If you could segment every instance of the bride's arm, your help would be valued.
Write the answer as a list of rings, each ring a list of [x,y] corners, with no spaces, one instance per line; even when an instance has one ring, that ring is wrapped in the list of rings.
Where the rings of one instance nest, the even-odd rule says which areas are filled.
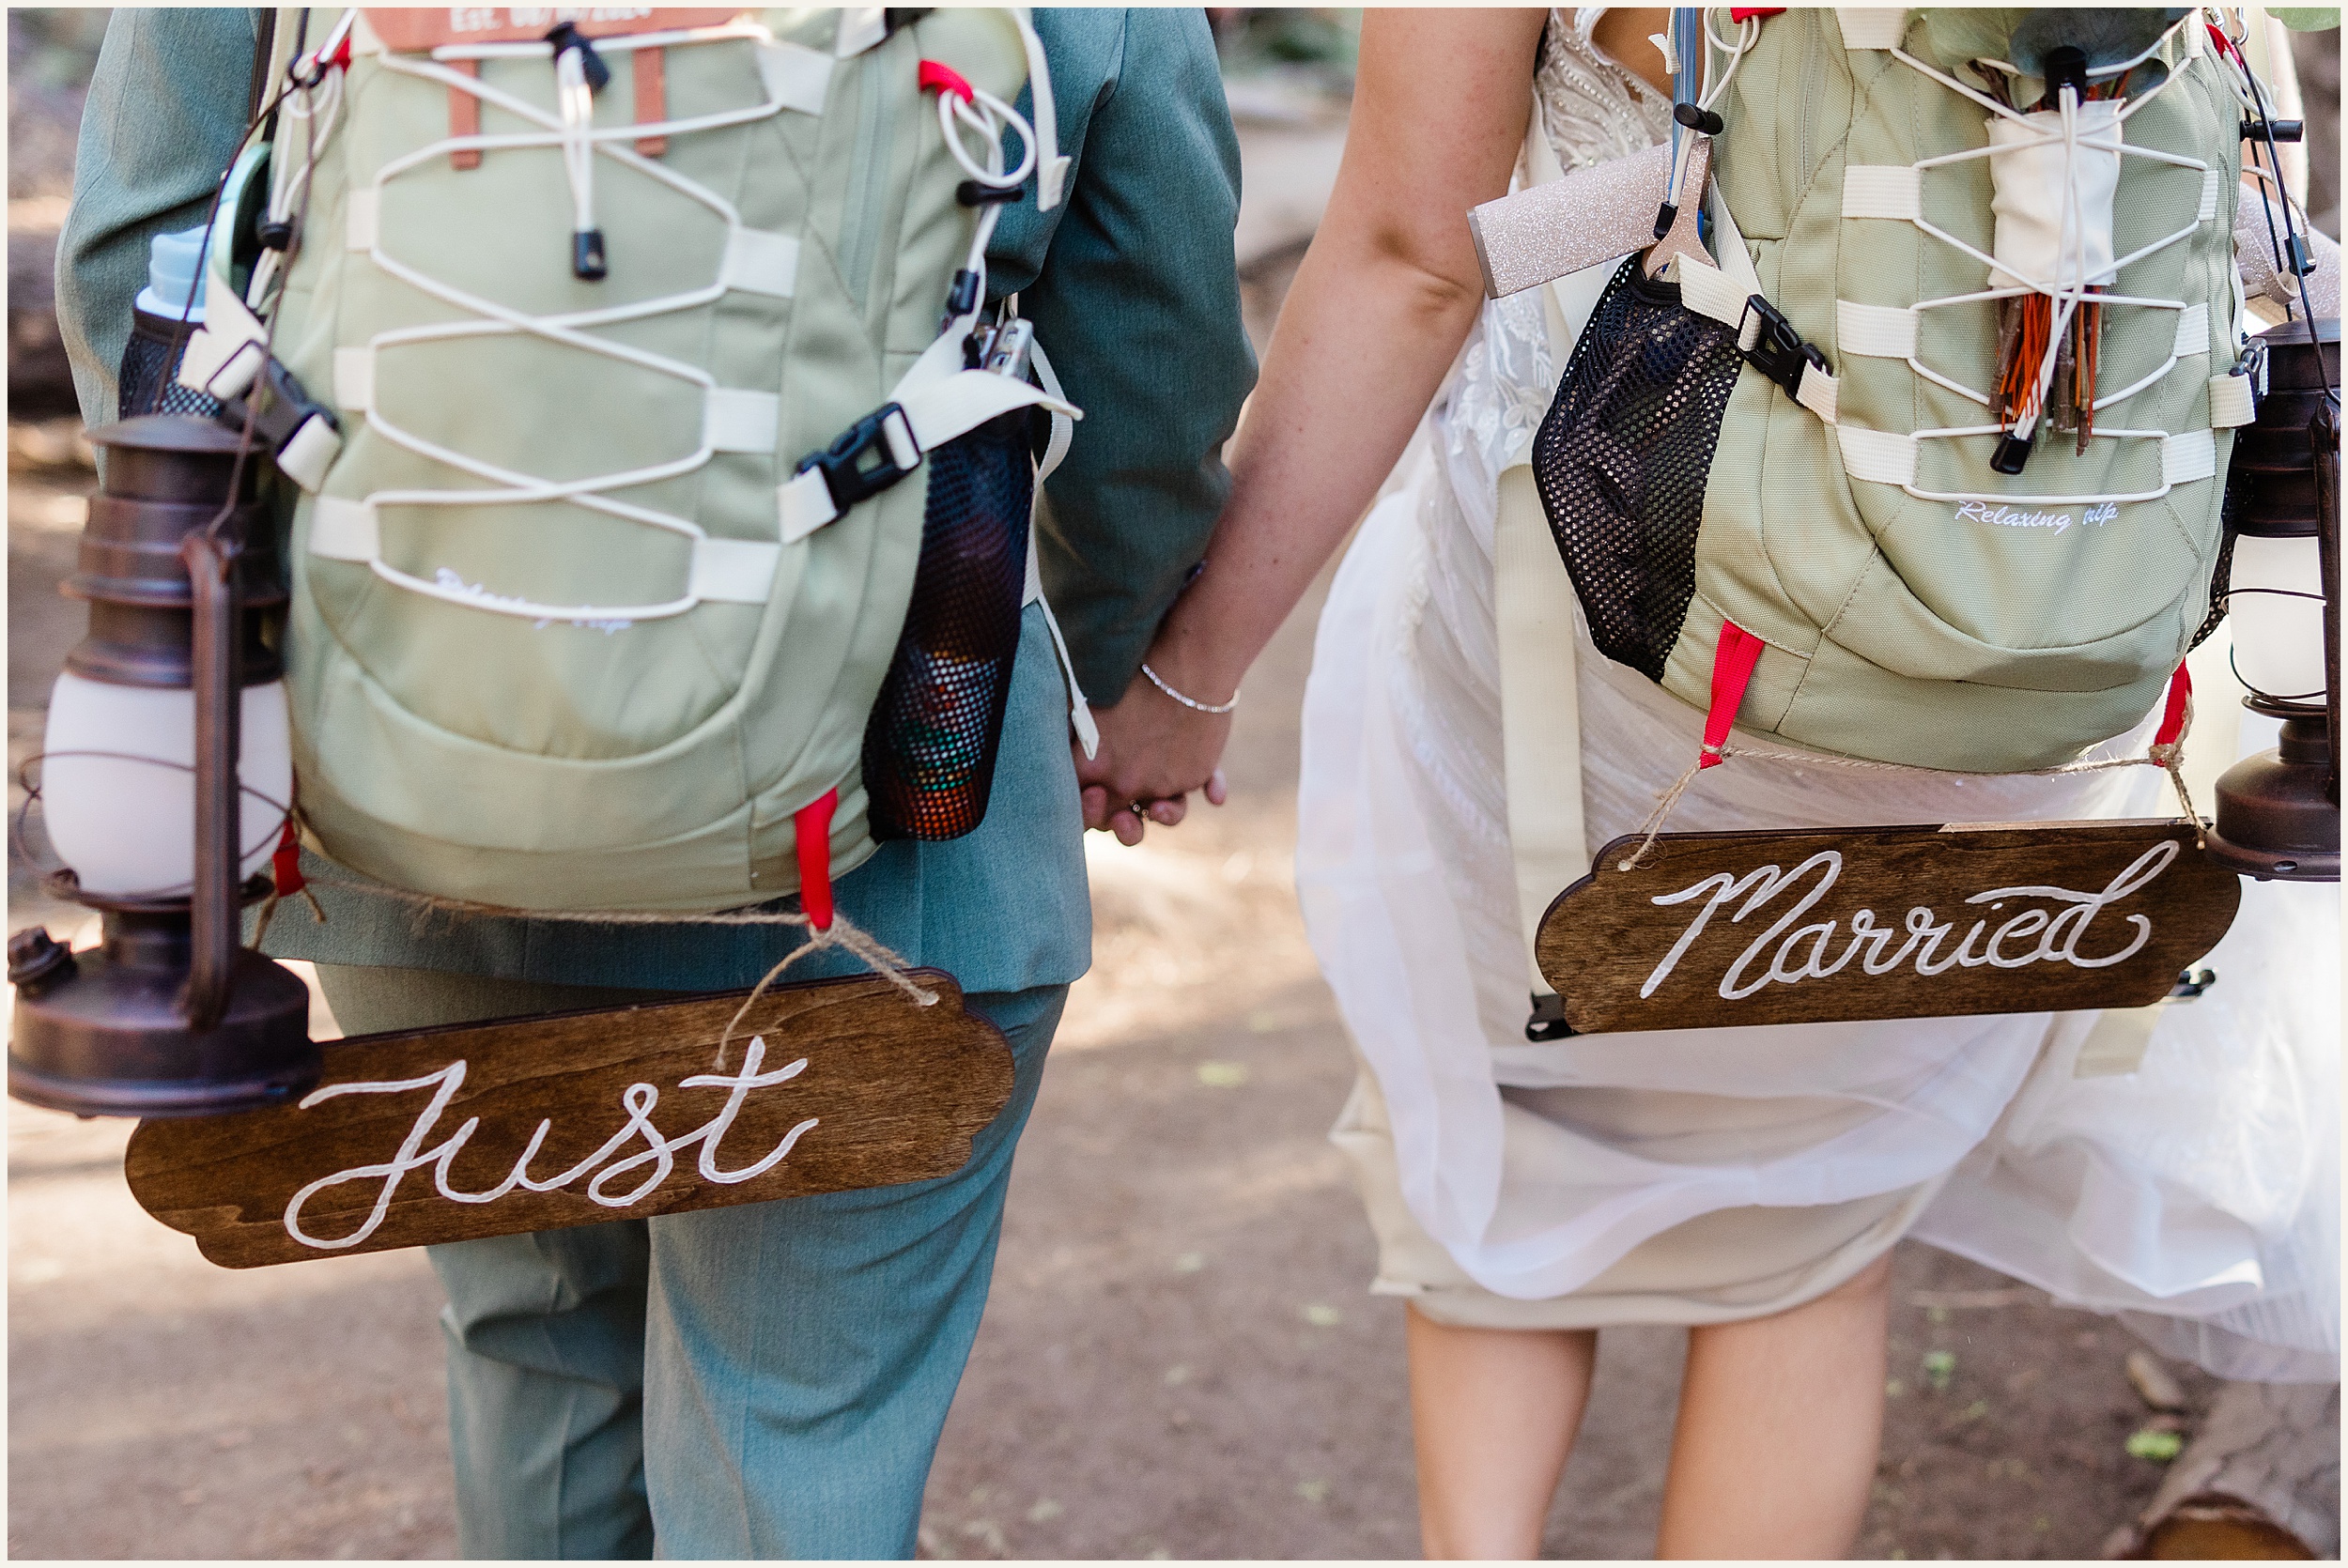
[[[1504,194],[1528,122],[1534,58],[1546,10],[1369,10],[1364,16],[1353,105],[1343,159],[1328,209],[1292,284],[1228,459],[1234,485],[1198,577],[1164,622],[1147,662],[1168,684],[1204,703],[1224,702],[1389,473],[1475,321],[1484,295],[1465,217],[1469,208]],[[1228,723],[1182,707],[1140,679],[1104,718],[1104,754],[1085,775],[1109,803],[1176,795],[1200,785],[1219,755]],[[1101,826],[1100,801],[1088,796],[1088,819]]]

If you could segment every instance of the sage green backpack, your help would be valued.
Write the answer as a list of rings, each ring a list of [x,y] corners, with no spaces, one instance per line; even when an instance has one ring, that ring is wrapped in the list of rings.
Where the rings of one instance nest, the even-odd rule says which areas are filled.
[[[265,250],[251,278],[224,241],[209,298],[255,300],[261,321],[216,305],[181,377],[220,390],[251,382],[262,335],[286,372],[332,416],[279,449],[279,466],[301,482],[286,641],[300,811],[314,848],[362,873],[422,894],[519,908],[708,911],[789,894],[810,874],[846,872],[873,853],[859,764],[867,719],[897,646],[921,546],[930,449],[1014,409],[1068,407],[1016,375],[965,366],[994,216],[1028,177],[1047,208],[1063,181],[1041,50],[1022,10],[376,10],[280,15],[270,90],[285,86],[266,169],[223,205],[259,212],[263,247],[294,239],[290,264]],[[1027,141],[1025,161],[1004,168],[1004,126]],[[1010,109],[1025,84],[1035,89],[1032,128]]]
[[[1630,261],[1597,306],[1534,448],[1535,480],[1599,648],[1716,718],[1715,746],[1734,722],[1820,750],[1926,767],[1996,773],[2058,765],[2140,721],[2210,619],[2231,431],[2252,416],[2232,241],[2243,110],[2196,13],[2150,13],[2150,48],[2090,74],[2067,109],[2007,113],[2054,92],[2019,70],[2000,87],[1969,67],[1973,51],[2001,60],[2013,22],[2120,13],[1790,9],[1714,27],[1743,45],[1717,108],[1709,211],[1716,268],[1683,253],[1661,284]],[[2020,448],[1996,404],[2005,302],[2033,293],[2053,311],[2098,300],[2091,434],[2034,426]],[[1942,18],[1967,19],[2001,18],[1995,37],[1955,39]]]

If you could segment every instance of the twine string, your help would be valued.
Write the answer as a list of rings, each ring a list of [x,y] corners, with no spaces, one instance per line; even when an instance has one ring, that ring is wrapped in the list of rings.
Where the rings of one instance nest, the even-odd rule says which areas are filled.
[[[851,955],[920,1007],[935,1006],[941,997],[911,977],[909,962],[838,910],[827,928],[816,929],[806,913],[794,911],[734,911],[700,915],[635,911],[525,910],[418,893],[381,884],[363,885],[335,879],[311,877],[303,889],[318,920],[326,917],[310,887],[320,884],[360,894],[390,897],[416,907],[419,924],[437,914],[613,926],[691,925],[720,927],[781,927],[807,930],[809,938],[768,969],[730,1020],[718,1047],[717,1068],[725,1070],[731,1040],[745,1016],[788,968],[811,953],[836,948]],[[263,927],[277,898],[272,894],[263,906]]]
[[[2048,768],[2018,770],[2003,776],[2054,776],[2092,773],[2134,766],[2155,766],[2166,771],[2174,787],[2183,815],[2194,829],[2197,849],[2206,848],[2205,826],[2193,803],[2183,771],[2184,740],[2192,723],[2192,699],[2188,693],[2180,734],[2173,743],[2150,745],[2146,755],[2076,761]],[[1808,766],[1831,766],[1872,771],[1927,774],[1944,771],[1874,761],[1820,754],[1800,755],[1759,747],[1722,746],[1716,753],[1722,761],[1741,757]],[[1628,873],[1642,864],[1657,840],[1667,819],[1701,770],[1702,762],[1692,764],[1659,796],[1655,807],[1635,831],[1643,837],[1633,853],[1616,863],[1615,870]]]

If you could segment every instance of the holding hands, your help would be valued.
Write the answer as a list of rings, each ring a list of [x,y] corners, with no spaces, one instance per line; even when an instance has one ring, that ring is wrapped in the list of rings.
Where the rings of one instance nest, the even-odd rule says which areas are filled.
[[[1221,806],[1228,796],[1219,760],[1228,736],[1236,691],[1203,682],[1204,696],[1187,686],[1166,667],[1182,668],[1164,633],[1115,706],[1093,710],[1101,739],[1095,757],[1088,759],[1077,749],[1075,759],[1086,828],[1112,832],[1125,846],[1138,845],[1148,821],[1171,828],[1184,820],[1189,791],[1202,790],[1210,805]]]

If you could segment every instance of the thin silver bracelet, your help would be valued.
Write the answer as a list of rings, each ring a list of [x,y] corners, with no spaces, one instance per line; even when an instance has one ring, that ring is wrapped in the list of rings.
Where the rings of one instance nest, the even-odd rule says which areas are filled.
[[[1235,689],[1232,699],[1219,706],[1200,702],[1173,688],[1144,661],[1140,667],[1141,672],[1165,695],[1186,707],[1204,714],[1214,715],[1229,715],[1235,708],[1241,694]]]

